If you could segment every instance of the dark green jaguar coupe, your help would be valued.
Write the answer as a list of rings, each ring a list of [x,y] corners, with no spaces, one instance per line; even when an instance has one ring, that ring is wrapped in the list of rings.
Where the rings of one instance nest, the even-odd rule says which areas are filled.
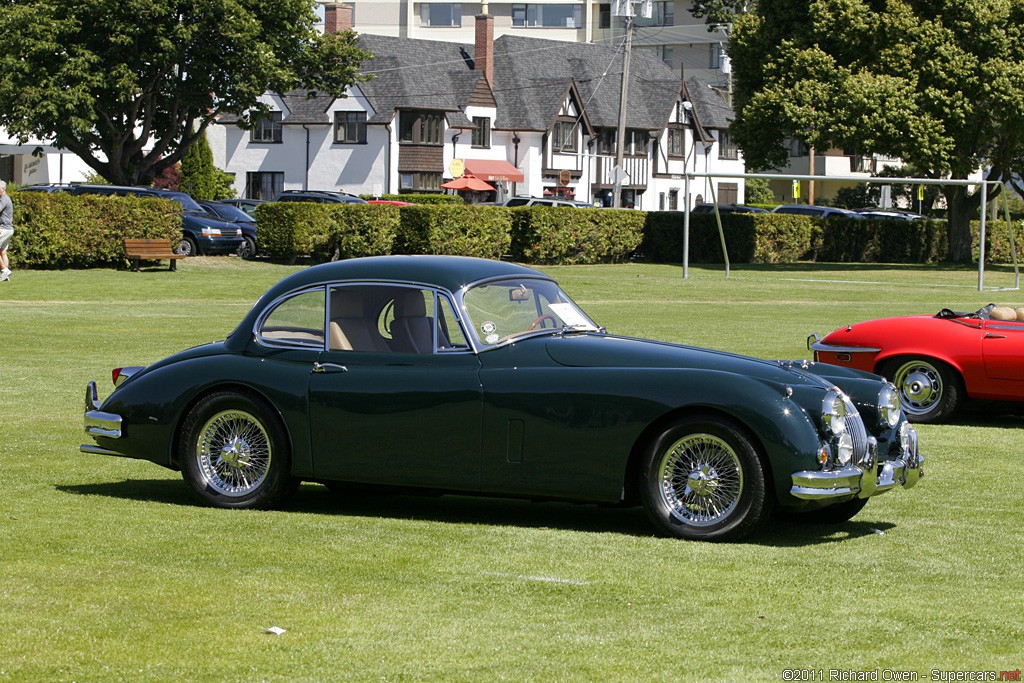
[[[84,428],[96,443],[81,445],[82,452],[146,459],[179,471],[204,502],[221,507],[268,507],[293,491],[301,480],[321,482],[339,490],[377,486],[614,504],[641,503],[660,530],[688,539],[735,539],[751,531],[773,512],[834,523],[854,516],[872,495],[915,484],[924,473],[915,430],[905,419],[895,387],[872,374],[822,364],[758,360],[722,352],[610,334],[590,319],[548,276],[520,265],[462,257],[394,256],[351,260],[310,267],[272,286],[225,341],[200,346],[147,366],[115,369],[113,393],[100,404],[94,381],[87,385]]]

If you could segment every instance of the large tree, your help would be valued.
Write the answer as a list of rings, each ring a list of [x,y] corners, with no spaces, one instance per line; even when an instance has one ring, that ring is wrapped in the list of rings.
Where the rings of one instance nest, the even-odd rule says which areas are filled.
[[[983,166],[989,179],[1007,179],[1024,154],[1024,4],[1018,0],[759,0],[753,11],[736,17],[729,50],[735,74],[736,121],[731,129],[750,167],[764,169],[786,165],[786,139],[797,139],[819,149],[839,147],[900,157],[934,178],[966,179]],[[981,195],[962,186],[944,185],[949,221],[949,259],[957,263],[971,260],[970,218],[976,216]]]
[[[247,117],[262,110],[258,99],[263,93],[304,89],[342,96],[346,87],[358,80],[358,64],[368,55],[357,49],[353,32],[325,35],[316,29],[312,0],[0,0],[0,124],[13,134],[48,139],[73,152],[109,181],[121,184],[145,184],[178,161],[218,114],[231,113]]]

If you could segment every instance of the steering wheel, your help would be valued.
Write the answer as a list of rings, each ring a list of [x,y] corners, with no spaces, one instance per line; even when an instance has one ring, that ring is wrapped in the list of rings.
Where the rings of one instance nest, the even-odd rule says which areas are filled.
[[[542,314],[528,327],[528,331],[533,331],[541,323],[546,320],[552,320],[553,326],[557,326],[557,320],[553,315],[549,314]]]

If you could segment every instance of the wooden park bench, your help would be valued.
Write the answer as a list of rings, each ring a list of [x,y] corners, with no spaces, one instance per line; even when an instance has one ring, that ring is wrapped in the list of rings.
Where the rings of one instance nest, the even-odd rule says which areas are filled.
[[[169,271],[176,271],[176,259],[185,258],[182,254],[173,253],[170,239],[125,239],[124,244],[126,256],[133,265],[132,270],[136,272],[140,271],[141,260],[150,260],[157,261],[166,259],[170,261]]]

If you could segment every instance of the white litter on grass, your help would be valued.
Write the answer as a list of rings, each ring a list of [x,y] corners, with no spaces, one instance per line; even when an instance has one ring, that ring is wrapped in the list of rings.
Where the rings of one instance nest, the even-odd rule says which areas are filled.
[[[564,578],[556,577],[522,575],[510,573],[490,572],[483,572],[484,575],[506,578],[510,578],[527,581],[557,583],[573,585],[590,585],[590,582]]]
[[[875,528],[872,528],[871,531],[877,535],[882,535],[883,537],[887,533],[883,530]]]
[[[280,628],[275,625],[266,629],[265,633],[276,635],[280,635],[286,632],[286,629]]]

